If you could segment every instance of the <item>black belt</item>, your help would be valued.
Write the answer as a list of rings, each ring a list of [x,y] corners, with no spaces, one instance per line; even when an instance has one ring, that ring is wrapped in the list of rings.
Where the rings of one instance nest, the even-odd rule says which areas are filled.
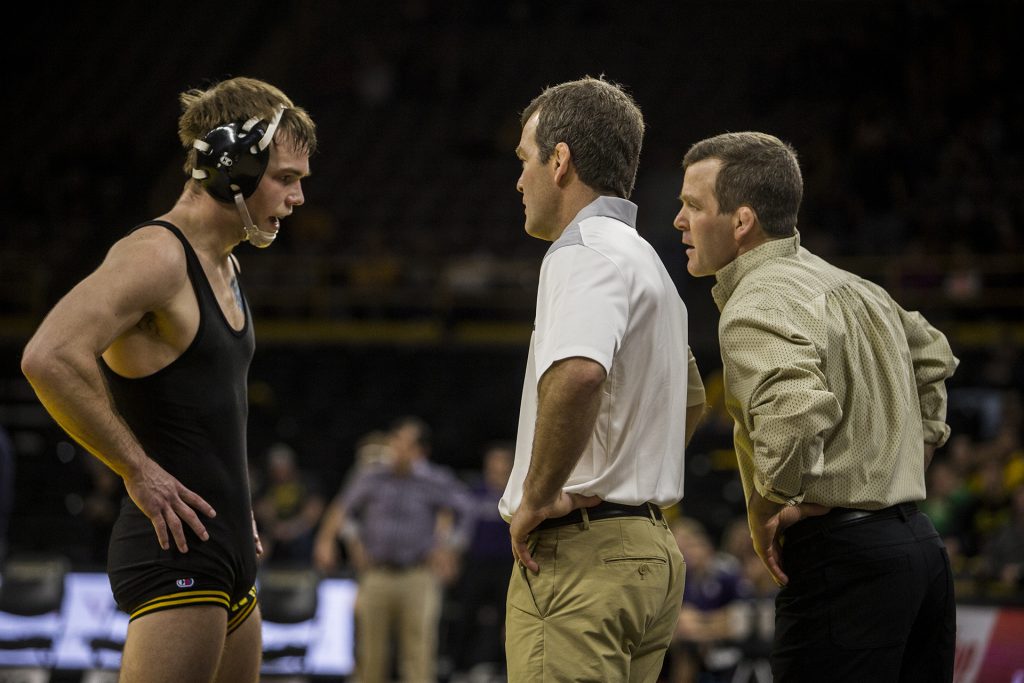
[[[784,531],[784,539],[789,542],[795,542],[834,528],[856,525],[871,520],[899,517],[905,520],[919,511],[915,502],[907,502],[872,511],[859,509],[845,508],[834,508],[824,515],[805,518]]]
[[[635,506],[620,504],[607,501],[586,509],[588,520],[593,521],[603,519],[621,517],[643,517],[661,520],[663,516],[660,508],[654,504],[646,503]],[[544,519],[534,530],[536,531],[573,524],[583,524],[583,509],[578,508],[561,517]]]

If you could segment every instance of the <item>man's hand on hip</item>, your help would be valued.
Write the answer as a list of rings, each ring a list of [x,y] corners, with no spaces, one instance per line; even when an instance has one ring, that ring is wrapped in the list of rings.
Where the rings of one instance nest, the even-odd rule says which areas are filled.
[[[184,486],[175,478],[153,461],[145,460],[134,476],[124,476],[126,491],[138,507],[151,521],[161,548],[168,550],[172,539],[179,552],[189,552],[184,529],[186,524],[203,542],[210,537],[197,512],[211,519],[217,515],[214,509],[200,496]]]
[[[808,517],[822,515],[828,512],[831,508],[811,503],[802,503],[795,505],[784,505],[770,501],[754,489],[751,493],[747,506],[748,510],[748,519],[754,550],[772,575],[774,581],[780,586],[786,585],[789,580],[782,567],[781,537],[785,529]]]
[[[562,491],[555,501],[547,505],[535,507],[529,504],[525,496],[510,522],[510,534],[513,554],[518,563],[535,573],[539,573],[539,565],[532,557],[527,545],[527,537],[544,519],[561,517],[580,507],[592,507],[603,501],[597,496],[586,496]]]

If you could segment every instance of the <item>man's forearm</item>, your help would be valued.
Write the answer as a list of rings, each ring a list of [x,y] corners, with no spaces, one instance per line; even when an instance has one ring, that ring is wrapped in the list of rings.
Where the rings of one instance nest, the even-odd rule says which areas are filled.
[[[316,539],[316,543],[334,543],[340,536],[340,532],[344,522],[344,511],[341,504],[340,499],[337,497],[330,502],[317,530]]]
[[[598,362],[584,358],[570,358],[554,364],[543,376],[539,385],[538,411],[530,469],[524,483],[524,501],[532,507],[544,507],[555,500],[592,437],[600,406],[605,370]]]
[[[147,457],[133,434],[114,409],[113,403],[100,372],[97,360],[84,358],[81,354],[65,357],[58,353],[49,354],[31,353],[27,349],[22,368],[42,404],[58,424],[82,446],[122,477],[131,476]]]

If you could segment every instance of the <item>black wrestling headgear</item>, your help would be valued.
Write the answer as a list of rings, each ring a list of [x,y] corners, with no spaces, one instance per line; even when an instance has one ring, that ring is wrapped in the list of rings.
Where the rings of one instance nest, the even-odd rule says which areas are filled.
[[[196,163],[192,175],[213,198],[232,203],[240,192],[243,198],[249,198],[255,191],[269,162],[269,146],[279,124],[284,110],[283,105],[277,111],[272,120],[268,123],[254,117],[240,124],[236,122],[222,125],[211,130],[201,139],[194,140],[193,147],[197,150]]]

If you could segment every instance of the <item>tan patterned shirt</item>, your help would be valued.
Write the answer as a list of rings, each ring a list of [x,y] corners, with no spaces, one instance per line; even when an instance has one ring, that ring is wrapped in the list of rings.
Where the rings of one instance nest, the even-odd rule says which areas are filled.
[[[902,310],[881,287],[833,266],[799,246],[798,234],[790,238],[773,240],[742,255],[718,272],[712,294],[722,313],[719,328],[727,407],[735,422],[734,437],[743,485],[748,500],[752,485],[767,499],[782,503],[806,502],[871,510],[925,498],[923,444],[943,444],[948,437],[945,383],[958,364],[945,338],[918,313]]]

